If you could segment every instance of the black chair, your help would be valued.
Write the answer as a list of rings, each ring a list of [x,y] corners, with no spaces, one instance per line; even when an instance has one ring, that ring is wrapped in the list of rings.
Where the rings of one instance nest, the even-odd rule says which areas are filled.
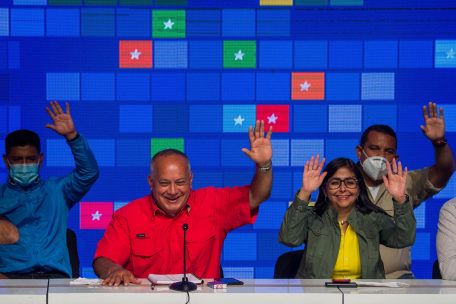
[[[224,278],[223,268],[221,264],[220,265],[220,278]]]
[[[300,250],[288,252],[283,254],[279,256],[276,262],[274,270],[274,279],[288,279],[295,278],[300,264],[302,259],[306,260],[305,259],[305,248],[304,250]]]
[[[77,247],[77,240],[76,235],[74,231],[70,229],[66,229],[67,246],[69,254],[70,262],[72,270],[72,278],[76,278],[80,277],[80,265]]]
[[[440,272],[438,259],[436,260],[435,261],[433,265],[432,274],[432,279],[442,279],[441,272]]]

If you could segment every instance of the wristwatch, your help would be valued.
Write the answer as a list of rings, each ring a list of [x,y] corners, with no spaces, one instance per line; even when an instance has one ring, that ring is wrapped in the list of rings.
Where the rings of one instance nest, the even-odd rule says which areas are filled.
[[[258,170],[262,172],[267,172],[271,170],[272,166],[272,161],[268,161],[270,162],[265,166],[257,166]]]
[[[409,202],[410,200],[410,198],[408,194],[404,194],[405,200],[403,203]],[[400,203],[398,202],[400,201],[396,201],[393,196],[393,201]]]
[[[436,147],[444,147],[448,143],[446,138],[444,137],[439,139],[438,139],[434,141],[432,141],[433,146]]]

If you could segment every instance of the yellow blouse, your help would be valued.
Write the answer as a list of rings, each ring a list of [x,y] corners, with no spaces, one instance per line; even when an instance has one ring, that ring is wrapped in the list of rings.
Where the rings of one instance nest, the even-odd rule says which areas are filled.
[[[341,238],[338,256],[333,272],[332,278],[342,278],[357,279],[361,277],[361,264],[359,250],[358,238],[356,232],[352,229],[351,225],[348,225],[347,229],[344,233],[341,223],[339,223],[340,228],[341,232]]]

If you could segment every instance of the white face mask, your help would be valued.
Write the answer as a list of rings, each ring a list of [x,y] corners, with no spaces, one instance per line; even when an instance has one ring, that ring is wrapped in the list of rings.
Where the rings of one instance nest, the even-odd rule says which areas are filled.
[[[387,175],[387,170],[386,165],[387,161],[386,158],[380,156],[376,156],[368,157],[364,150],[362,150],[362,151],[366,157],[365,161],[362,163],[362,167],[364,171],[371,179],[376,180],[381,180],[383,176]]]

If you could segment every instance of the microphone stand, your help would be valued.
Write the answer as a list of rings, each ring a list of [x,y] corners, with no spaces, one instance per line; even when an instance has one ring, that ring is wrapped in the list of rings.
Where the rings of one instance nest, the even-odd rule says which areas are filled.
[[[186,232],[188,229],[188,224],[184,223],[182,227],[184,232],[184,242],[183,246],[184,250],[183,265],[184,268],[182,281],[171,284],[169,288],[172,290],[184,292],[192,291],[197,289],[197,285],[192,282],[189,282],[186,273]]]

